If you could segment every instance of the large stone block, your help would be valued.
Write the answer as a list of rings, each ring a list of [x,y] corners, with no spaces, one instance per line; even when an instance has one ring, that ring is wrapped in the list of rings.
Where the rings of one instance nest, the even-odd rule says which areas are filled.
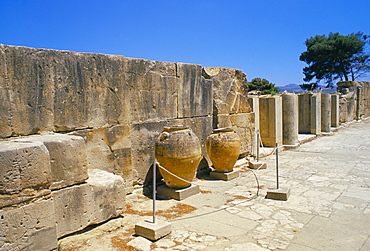
[[[283,93],[282,96],[282,102],[283,124],[283,144],[286,145],[294,145],[298,144],[298,97],[296,94],[290,93]]]
[[[133,175],[134,183],[138,183],[142,184],[144,181],[148,171],[150,167],[154,163],[155,151],[155,144],[163,130],[163,127],[167,125],[167,121],[160,121],[158,122],[143,123],[137,124],[133,124],[131,130],[132,152],[132,161]]]
[[[118,56],[39,49],[1,45],[0,50],[0,65],[5,65],[7,69],[5,76],[1,78],[6,84],[0,86],[9,88],[9,96],[12,102],[8,104],[6,109],[12,111],[5,120],[11,122],[14,135],[26,135],[35,133],[39,131],[70,131],[76,129],[103,126],[109,124],[130,122],[130,85],[126,82],[125,67],[126,58]]]
[[[332,110],[331,103],[331,95],[327,93],[322,93],[321,96],[321,131],[324,132],[331,132],[331,108]]]
[[[13,194],[18,193],[27,188],[34,189],[38,189],[49,188],[51,181],[51,170],[49,153],[46,147],[41,142],[23,142],[25,143],[6,141],[0,142],[0,194]]]
[[[127,188],[132,187],[133,179],[132,181],[131,146],[131,138],[130,125],[118,125],[110,127],[105,127],[75,131],[71,134],[82,136],[86,142],[87,162],[87,167],[90,169],[100,169],[120,176],[124,178],[124,181]]]
[[[133,59],[125,58],[125,70],[126,81],[130,87],[128,93],[125,94],[129,96],[130,108],[129,113],[131,122],[135,123],[143,121],[147,121],[162,120],[168,118],[177,118],[178,102],[178,79],[176,75],[176,63],[154,61],[139,59]]]
[[[10,111],[7,117],[1,118],[11,123],[12,131],[15,135],[25,135],[35,133],[41,130],[50,130],[54,129],[53,118],[54,101],[53,99],[55,91],[53,83],[55,74],[53,72],[53,58],[50,51],[23,47],[1,45],[0,50],[2,55],[0,65],[6,66],[6,78],[4,81],[8,89],[10,102],[6,104],[5,110]]]
[[[130,102],[128,92],[130,87],[126,82],[124,71],[125,63],[125,58],[121,56],[114,56],[98,54],[53,51],[49,54],[56,54],[53,57],[54,62],[52,66],[54,70],[55,80],[54,117],[55,130],[60,131],[68,131],[81,128],[96,127],[104,126],[108,124],[124,123],[130,121]]]
[[[311,115],[311,133],[317,135],[321,133],[321,93],[315,93],[311,98],[311,105],[310,109]]]
[[[11,108],[11,103],[9,95],[9,91],[8,88],[4,88],[0,87],[0,101],[1,99],[0,106],[0,138],[4,138],[12,136],[11,117],[11,113],[10,106]]]
[[[279,96],[274,96],[272,97],[263,97],[259,99],[259,103],[260,119],[259,117],[261,139],[264,146],[273,147],[277,144],[282,146],[282,98]]]
[[[321,134],[321,96],[319,92],[314,94],[310,93],[303,93],[298,95],[299,117],[299,133],[310,134]]]
[[[246,75],[242,71],[235,69],[223,68],[219,68],[203,67],[203,76],[207,79],[212,79],[213,87],[213,114],[219,114],[247,113],[252,111],[246,98],[243,94],[242,88],[246,83]]]
[[[52,184],[51,183],[50,189],[58,189],[83,182],[88,179],[86,159],[86,148],[85,143],[82,137],[62,134],[52,134],[48,135],[35,135],[13,140],[17,142],[39,142],[44,144],[48,150],[50,155]]]
[[[331,126],[334,127],[339,127],[339,96],[338,94],[334,94],[332,95],[331,96]]]
[[[70,233],[75,232],[84,228],[89,225],[103,222],[113,217],[120,215],[125,209],[125,191],[122,177],[97,169],[90,169],[87,184],[78,185],[51,192],[54,200],[57,236],[59,238]]]
[[[212,114],[212,81],[205,79],[202,75],[202,67],[199,65],[186,64],[182,63],[177,63],[177,71],[179,84],[178,97],[178,118],[182,118],[200,116],[206,116]]]
[[[54,207],[52,199],[38,201],[31,204],[21,206],[17,208],[10,207],[5,209],[0,210],[0,250],[27,250],[31,251],[36,250],[42,251],[57,250],[57,239]]]

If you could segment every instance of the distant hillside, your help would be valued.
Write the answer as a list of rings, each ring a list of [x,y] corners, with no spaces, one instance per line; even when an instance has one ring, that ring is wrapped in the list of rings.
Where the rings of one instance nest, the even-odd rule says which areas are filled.
[[[302,93],[307,91],[302,90],[300,86],[296,84],[287,84],[289,85],[282,86],[278,86],[279,90],[280,88],[280,93],[284,92],[285,91],[293,93]],[[332,94],[336,93],[336,88],[329,89],[325,88],[323,88],[319,90],[323,93],[328,93]],[[319,91],[318,90],[313,91],[315,92]]]
[[[289,85],[282,86],[278,86],[278,89],[279,87],[281,93],[285,91],[293,93],[299,93],[304,92],[299,85],[295,84],[287,84]]]

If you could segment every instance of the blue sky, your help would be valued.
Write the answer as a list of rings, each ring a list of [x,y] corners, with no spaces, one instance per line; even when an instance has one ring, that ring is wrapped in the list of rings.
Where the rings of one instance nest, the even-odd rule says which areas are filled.
[[[221,67],[242,69],[247,75],[248,80],[258,77],[265,78],[278,86],[294,83],[299,84],[303,82],[302,70],[306,63],[299,61],[299,56],[305,49],[304,41],[312,36],[338,32],[344,35],[354,32],[361,31],[370,35],[370,0],[214,0],[120,0],[105,1],[89,0],[0,0],[0,44],[73,51],[123,55],[127,57],[164,61],[191,63],[209,67]]]

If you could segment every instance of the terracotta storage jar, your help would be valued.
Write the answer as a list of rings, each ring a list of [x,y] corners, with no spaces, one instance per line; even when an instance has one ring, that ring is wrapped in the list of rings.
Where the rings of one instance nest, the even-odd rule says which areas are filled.
[[[190,182],[194,179],[199,164],[202,158],[201,146],[198,137],[188,127],[182,126],[173,126],[171,127],[164,127],[164,130],[156,143],[155,150],[155,155],[160,165],[170,172],[181,178]],[[159,170],[167,186],[173,188],[182,188],[189,187],[190,184],[175,177],[159,167]]]
[[[233,129],[229,128],[222,128],[218,129],[214,129],[212,134],[208,136],[206,143],[206,147],[208,155],[212,162],[214,167],[215,171],[220,172],[229,172],[233,171],[233,168],[238,158],[240,153],[240,149],[241,145],[239,136],[237,134]]]

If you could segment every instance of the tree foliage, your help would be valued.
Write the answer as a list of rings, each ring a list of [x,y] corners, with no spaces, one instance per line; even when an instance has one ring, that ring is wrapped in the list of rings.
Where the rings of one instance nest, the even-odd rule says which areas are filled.
[[[326,82],[328,86],[333,86],[333,80],[349,81],[349,80],[353,81],[370,71],[370,57],[369,53],[366,53],[366,45],[368,44],[370,36],[365,35],[360,32],[357,33],[352,33],[346,36],[341,35],[338,33],[331,33],[327,36],[323,35],[317,35],[306,40],[305,43],[307,50],[301,54],[299,59],[309,65],[302,70],[305,76],[304,81],[309,82],[315,80],[317,84],[322,80]]]
[[[309,83],[307,84],[302,84],[298,86],[300,86],[302,90],[307,91],[312,91],[310,92],[314,91],[314,90],[319,88],[319,85],[316,83]]]
[[[257,90],[261,92],[261,94],[275,94],[279,92],[280,91],[278,87],[274,87],[276,86],[274,84],[269,82],[268,80],[259,78],[255,78],[250,81],[252,82],[248,82],[248,90],[250,91]]]

